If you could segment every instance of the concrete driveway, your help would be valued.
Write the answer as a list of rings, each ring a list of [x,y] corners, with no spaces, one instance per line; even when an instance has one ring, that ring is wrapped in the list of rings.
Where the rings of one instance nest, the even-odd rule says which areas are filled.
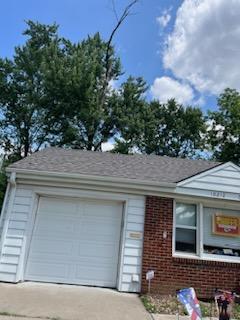
[[[98,288],[66,285],[48,284],[26,282],[19,284],[10,284],[0,283],[0,320],[17,320],[19,316],[23,316],[19,320],[29,320],[39,318],[39,319],[60,320],[77,320],[81,319],[88,320],[147,320],[151,319],[150,315],[146,312],[138,296],[134,294],[120,293],[114,290]]]

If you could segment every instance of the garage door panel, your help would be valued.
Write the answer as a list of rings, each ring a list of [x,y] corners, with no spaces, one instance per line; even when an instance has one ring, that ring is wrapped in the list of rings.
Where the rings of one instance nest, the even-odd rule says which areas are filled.
[[[66,213],[71,214],[71,213],[75,214],[80,206],[82,205],[78,202],[74,201],[73,200],[69,201],[53,198],[45,198],[44,201],[41,202],[39,207],[41,214],[52,213],[56,212],[61,215],[61,214],[65,215]]]
[[[78,255],[80,256],[84,255],[86,257],[91,257],[93,256],[97,258],[99,257],[101,259],[108,258],[112,259],[114,252],[114,251],[116,244],[103,243],[89,242],[84,242],[79,244],[79,248]]]
[[[72,257],[71,260],[71,266],[68,262],[67,265],[71,268],[79,265],[85,268],[87,271],[90,265],[93,268],[110,268],[110,269],[114,268],[115,264],[112,259],[113,258],[104,258],[99,261],[99,259],[94,257],[85,257],[81,256],[80,258],[76,257]],[[31,261],[31,263],[36,263],[40,262],[43,264],[64,264],[62,259],[60,255],[56,255],[46,254],[45,256],[41,255],[33,255]]]
[[[109,283],[109,284],[112,282],[105,280],[109,278],[109,275],[111,275],[111,278],[116,276],[116,274],[112,271],[112,267],[100,266],[101,267],[98,266],[87,268],[81,265],[78,265],[77,267],[76,274],[76,278],[79,279],[91,281],[105,281]]]
[[[45,263],[40,260],[36,260],[38,261],[31,261],[28,265],[28,269],[27,271],[29,280],[35,280],[35,277],[44,278],[47,280],[52,278],[53,279],[57,279],[55,278],[62,279],[67,279],[69,274],[69,266],[68,264],[60,263],[53,263],[49,262]]]
[[[86,257],[81,257],[81,258],[74,261],[74,258],[73,260],[74,264],[83,267],[87,270],[92,268],[97,269],[103,268],[108,269],[113,269],[115,265],[115,263],[112,263],[113,260],[109,258],[103,258],[100,262],[97,258],[91,257],[92,258]]]
[[[47,211],[41,212],[41,216],[40,218],[58,219],[65,219],[67,214],[69,218],[73,218],[73,219],[77,218],[81,218],[83,215],[83,213],[75,211],[76,212],[73,212],[66,210],[65,214],[60,212],[59,213],[57,209],[56,210],[51,212],[52,211]]]
[[[49,217],[45,218],[45,219],[41,217],[41,218],[37,219],[34,234],[34,236],[44,235],[49,236],[54,236],[59,234],[62,239],[63,235],[67,236],[68,235],[72,236],[73,233],[75,228],[75,220],[71,219],[72,218],[66,219],[67,218],[62,219],[58,217],[55,220],[54,217]]]
[[[91,242],[92,241],[92,237],[94,237],[94,241],[97,242],[104,242],[109,243],[110,240],[114,238],[113,242],[115,243],[119,241],[115,240],[116,234],[116,233],[106,235],[102,234],[96,234],[93,232],[82,232],[81,236],[82,236],[83,241],[87,241]]]
[[[116,203],[112,204],[106,204],[106,202],[104,202],[98,201],[100,202],[85,203],[84,214],[85,216],[90,217],[95,217],[100,216],[103,218],[113,218],[112,212],[116,209]]]
[[[122,207],[121,203],[115,202],[80,200],[67,201],[63,199],[50,199],[42,197],[40,201],[30,247],[25,279],[28,280],[96,285],[114,287],[116,286],[119,247],[122,215]]]
[[[72,241],[57,240],[53,240],[48,238],[47,239],[41,238],[34,238],[32,242],[31,249],[31,255],[44,254],[53,254],[70,255],[72,251],[73,247],[73,245]]]
[[[85,217],[83,218],[83,222],[84,222],[91,225],[93,227],[97,227],[98,225],[99,224],[103,226],[103,227],[106,226],[106,230],[110,227],[116,227],[116,224],[118,224],[120,219],[100,218],[102,217],[97,216],[99,217],[93,218],[95,217]],[[99,228],[98,228],[101,232],[103,230]],[[96,225],[92,225],[93,222]]]
[[[115,223],[108,223],[110,222],[105,223],[101,221],[101,222],[96,221],[92,220],[87,220],[87,219],[83,221],[81,231],[83,235],[89,238],[91,238],[94,236],[99,236],[108,239],[112,239],[116,238],[114,236],[119,230],[120,221],[116,221]]]
[[[100,225],[97,227],[101,228],[101,226],[103,230],[96,229],[91,226],[88,228],[87,226],[83,226],[81,230],[81,234],[82,238],[90,241],[94,238],[95,241],[103,241],[108,242],[112,240],[112,238],[114,242],[116,233],[117,232],[119,231],[118,228],[114,228],[113,230],[108,230],[106,226],[102,226]],[[110,225],[109,228],[111,227]]]

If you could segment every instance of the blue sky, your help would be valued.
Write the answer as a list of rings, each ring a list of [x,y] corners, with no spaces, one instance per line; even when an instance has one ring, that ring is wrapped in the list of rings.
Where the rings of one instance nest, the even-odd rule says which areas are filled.
[[[239,29],[240,1],[232,0],[180,0],[141,0],[134,8],[133,13],[122,26],[114,40],[117,52],[121,58],[126,75],[143,76],[149,86],[149,97],[164,101],[171,97],[176,97],[179,102],[186,104],[200,105],[204,110],[216,108],[216,96],[227,86],[240,89],[239,72],[236,67],[239,63],[240,43],[239,39],[240,33]],[[0,57],[9,57],[13,55],[15,45],[23,43],[25,39],[21,34],[25,27],[24,20],[30,19],[44,23],[56,22],[60,25],[59,33],[73,41],[79,41],[83,39],[89,34],[91,35],[98,31],[106,40],[115,22],[115,18],[111,8],[111,0],[90,0],[86,1],[72,0],[43,0],[39,1],[27,0],[9,0],[1,3],[0,20],[0,37],[1,41],[0,52]],[[130,1],[124,0],[115,0],[119,12]]]

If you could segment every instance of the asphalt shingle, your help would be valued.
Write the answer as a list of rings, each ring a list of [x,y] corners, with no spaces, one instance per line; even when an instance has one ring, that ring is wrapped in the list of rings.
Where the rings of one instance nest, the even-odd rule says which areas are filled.
[[[203,160],[194,160],[177,158],[173,158],[165,156],[147,155],[136,154],[132,155],[113,154],[106,152],[98,152],[77,150],[56,148],[46,148],[23,159],[9,166],[9,169],[20,169],[42,171],[68,173],[75,173],[93,176],[112,177],[125,178],[153,182],[164,182],[175,183],[186,179],[190,177],[220,165],[222,163]]]

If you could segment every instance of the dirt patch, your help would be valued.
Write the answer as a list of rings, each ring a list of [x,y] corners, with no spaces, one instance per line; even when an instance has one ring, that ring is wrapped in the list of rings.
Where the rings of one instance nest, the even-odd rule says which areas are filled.
[[[147,311],[151,313],[167,314],[174,315],[178,314],[181,315],[185,315],[187,314],[183,306],[178,301],[176,297],[169,295],[160,295],[155,294],[148,295],[150,294],[141,296],[141,299]],[[217,312],[214,301],[200,301],[200,304],[203,317],[217,317]],[[240,320],[240,304],[235,303],[233,310],[233,319]]]

